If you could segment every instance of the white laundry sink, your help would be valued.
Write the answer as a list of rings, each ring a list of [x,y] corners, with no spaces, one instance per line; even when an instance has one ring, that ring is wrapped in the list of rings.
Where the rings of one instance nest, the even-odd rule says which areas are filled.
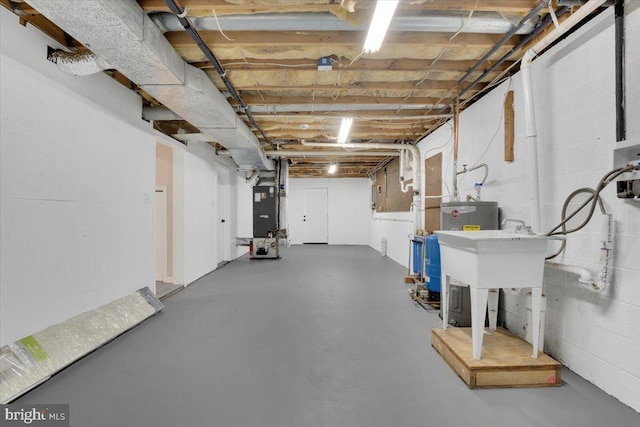
[[[483,230],[479,231],[436,231],[441,249],[441,260],[443,269],[449,272],[451,276],[472,286],[482,288],[514,288],[536,286],[540,286],[543,277],[545,257],[549,237],[523,233],[519,233],[500,230]],[[482,277],[482,284],[478,281]]]
[[[481,360],[485,315],[489,304],[489,317],[491,330],[496,328],[499,288],[530,288],[532,295],[532,330],[533,336],[532,357],[537,357],[540,332],[540,316],[543,278],[545,258],[549,237],[523,233],[493,230],[480,231],[437,231],[441,251],[442,289],[441,295],[442,305],[443,330],[446,332],[448,325],[448,296],[451,279],[454,278],[470,286],[471,305],[473,357],[477,360]],[[491,290],[492,297],[488,298]]]

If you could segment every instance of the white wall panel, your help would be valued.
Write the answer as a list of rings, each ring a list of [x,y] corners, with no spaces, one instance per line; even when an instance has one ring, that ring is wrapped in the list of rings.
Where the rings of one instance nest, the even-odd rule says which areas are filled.
[[[17,18],[3,8],[0,12],[1,23],[0,92],[0,163],[1,167],[0,202],[1,247],[0,252],[0,346],[131,293],[144,286],[155,288],[153,246],[153,209],[155,144],[150,125],[141,120],[141,101],[139,97],[104,74],[81,78],[64,74],[46,60],[46,45],[54,43],[33,28],[19,26]]]

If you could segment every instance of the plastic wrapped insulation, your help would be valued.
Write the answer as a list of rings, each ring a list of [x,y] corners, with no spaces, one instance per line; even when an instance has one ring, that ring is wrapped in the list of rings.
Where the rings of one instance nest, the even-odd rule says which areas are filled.
[[[66,73],[78,76],[86,76],[95,74],[108,69],[114,68],[105,60],[91,52],[70,53],[60,50],[55,50],[50,52],[47,59],[57,65],[59,69]]]
[[[161,310],[164,306],[147,287],[131,295],[124,297],[93,310],[79,315],[10,344],[0,348],[0,403],[8,403],[43,382],[62,369],[112,340]]]

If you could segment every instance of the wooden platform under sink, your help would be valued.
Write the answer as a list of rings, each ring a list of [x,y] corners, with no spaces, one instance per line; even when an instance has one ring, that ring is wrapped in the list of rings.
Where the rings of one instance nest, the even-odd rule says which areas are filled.
[[[538,358],[531,358],[531,344],[521,339],[502,328],[492,331],[487,328],[484,337],[481,360],[474,360],[472,352],[472,343],[471,328],[462,328],[450,327],[444,335],[442,329],[432,329],[432,346],[439,353],[455,372],[471,389],[480,388],[502,388],[547,387],[561,385],[561,364],[549,356],[543,353],[539,353]]]

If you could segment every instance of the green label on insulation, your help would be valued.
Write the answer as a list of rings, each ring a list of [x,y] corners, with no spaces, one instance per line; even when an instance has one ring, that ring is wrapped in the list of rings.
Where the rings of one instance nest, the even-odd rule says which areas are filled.
[[[39,361],[47,360],[48,356],[45,350],[44,350],[33,336],[28,336],[20,340],[20,341],[34,358]]]

